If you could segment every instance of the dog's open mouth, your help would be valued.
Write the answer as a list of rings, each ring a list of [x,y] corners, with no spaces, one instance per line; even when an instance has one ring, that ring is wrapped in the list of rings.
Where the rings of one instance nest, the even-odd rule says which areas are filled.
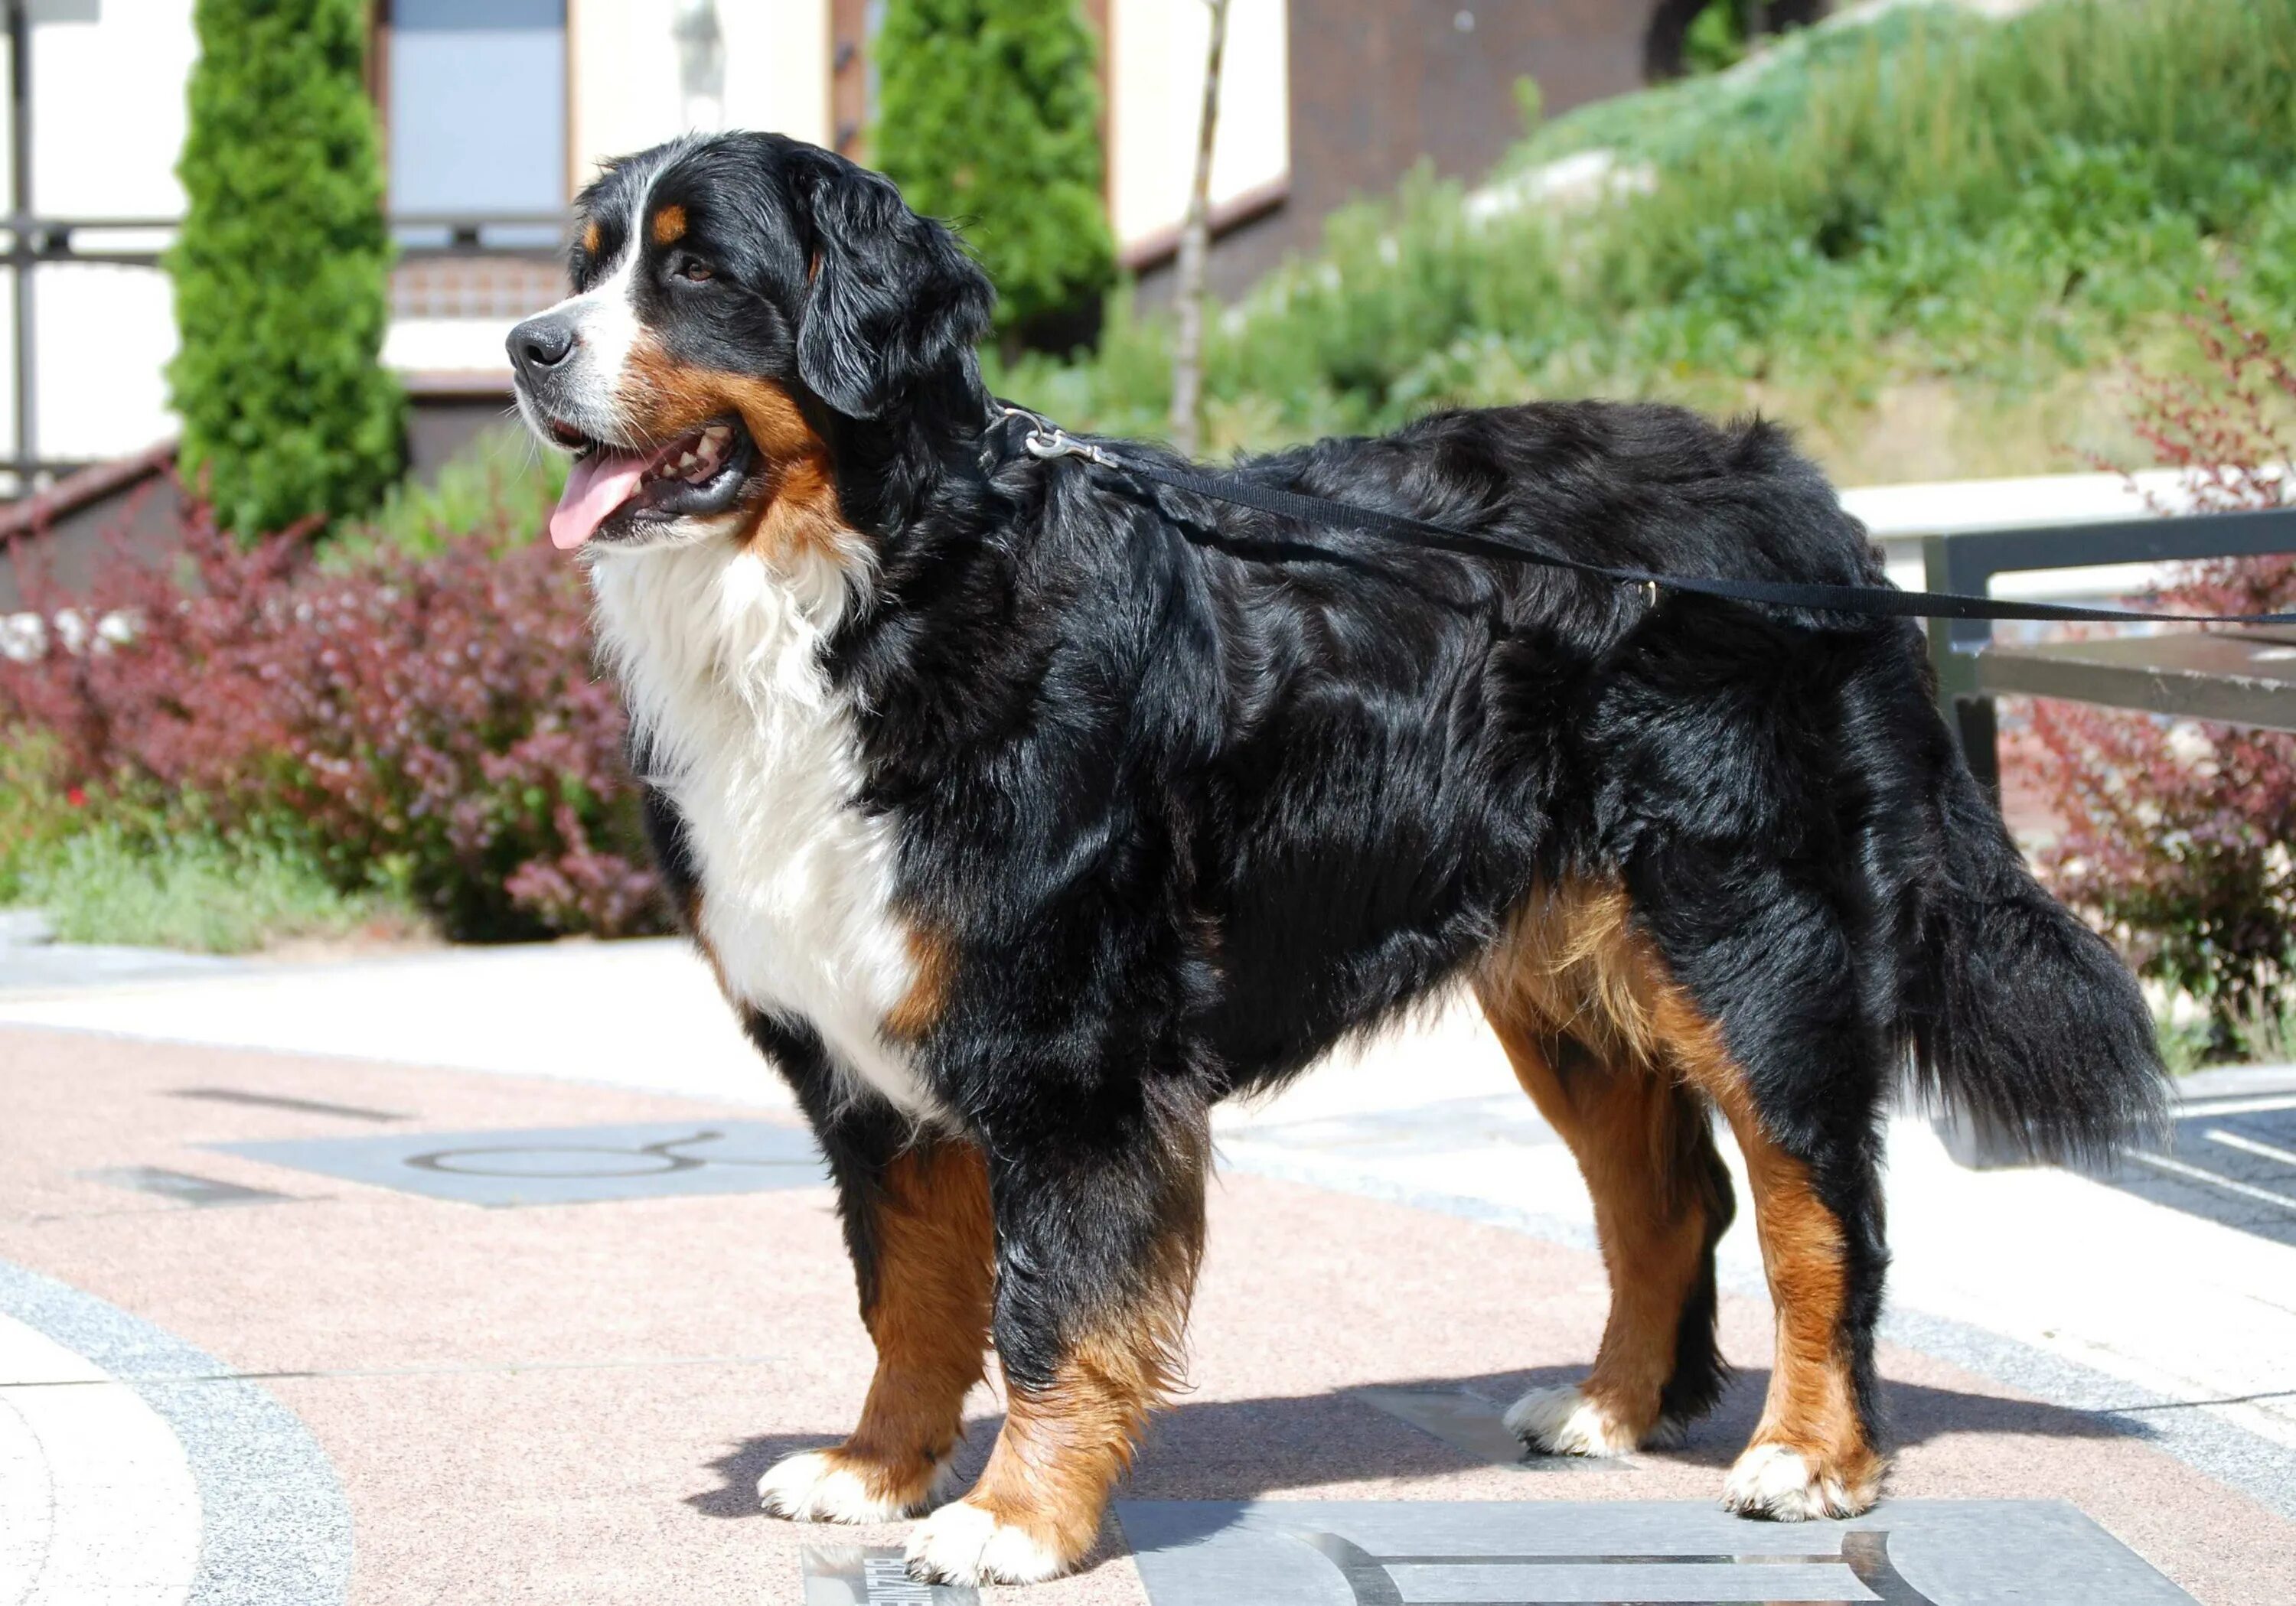
[[[598,441],[554,421],[550,427],[553,437],[577,452],[562,498],[548,524],[552,543],[562,550],[574,550],[593,538],[623,537],[652,524],[727,512],[739,503],[754,454],[749,438],[736,419],[726,418],[706,422],[660,447],[636,451]]]

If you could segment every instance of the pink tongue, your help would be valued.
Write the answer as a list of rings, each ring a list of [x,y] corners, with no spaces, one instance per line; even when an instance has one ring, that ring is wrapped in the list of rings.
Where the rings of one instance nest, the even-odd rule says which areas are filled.
[[[653,457],[609,453],[601,449],[572,464],[562,497],[549,521],[549,535],[555,548],[570,551],[577,548],[591,537],[606,519],[634,496]]]

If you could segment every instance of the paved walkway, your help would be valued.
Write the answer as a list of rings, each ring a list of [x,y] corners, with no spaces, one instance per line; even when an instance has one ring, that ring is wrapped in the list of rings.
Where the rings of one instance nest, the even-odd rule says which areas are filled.
[[[799,1547],[824,1535],[758,1516],[750,1489],[773,1457],[837,1437],[857,1410],[870,1364],[827,1192],[807,1176],[753,1168],[734,1192],[489,1209],[326,1170],[347,1139],[420,1148],[438,1135],[637,1126],[589,1170],[733,1174],[712,1145],[787,1119],[785,1100],[726,1024],[704,973],[673,944],[496,951],[0,993],[0,1602],[797,1602]],[[1128,1494],[1134,1499],[1709,1500],[1759,1409],[1770,1338],[1748,1233],[1727,1241],[1724,1340],[1740,1381],[1685,1450],[1609,1464],[1499,1465],[1473,1449],[1496,1403],[1586,1365],[1606,1298],[1576,1176],[1470,1018],[1455,1013],[1331,1067],[1266,1110],[1225,1111],[1210,1252],[1193,1332],[1191,1392],[1159,1422]],[[1963,1172],[1918,1125],[1892,1132],[1898,1305],[1882,1363],[1900,1449],[1895,1498],[2065,1499],[2203,1602],[2296,1600],[2296,1249],[2059,1172]],[[1112,1525],[1099,1566],[1012,1600],[1144,1602]],[[650,999],[646,1033],[594,1009],[606,978]],[[450,1192],[469,1139],[438,1137],[424,1174]],[[985,1454],[997,1405],[983,1390],[970,1454]],[[540,1200],[565,1181],[511,1184]]]

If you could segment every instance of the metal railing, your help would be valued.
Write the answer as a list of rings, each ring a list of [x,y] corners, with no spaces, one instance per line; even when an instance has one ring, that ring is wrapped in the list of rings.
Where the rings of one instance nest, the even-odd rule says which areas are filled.
[[[2040,528],[1969,531],[1924,537],[1922,545],[1927,589],[1984,596],[1997,574],[2296,553],[2296,507],[2258,511],[2154,516]],[[1983,684],[1979,658],[1993,642],[1993,625],[1984,620],[1931,620],[1928,627],[1931,660],[1936,672],[1938,701],[1973,773],[1990,790],[1998,792],[1997,726],[1993,693]]]
[[[91,460],[52,456],[38,450],[37,305],[33,275],[39,268],[60,266],[119,266],[156,269],[183,224],[179,217],[42,217],[12,213],[0,219],[1,260],[12,272],[13,394],[16,426],[13,450],[0,460],[0,473],[13,475],[16,496],[29,495],[43,479],[89,466]],[[554,212],[508,214],[434,213],[394,215],[388,218],[400,263],[478,259],[554,261],[561,250],[565,215]]]

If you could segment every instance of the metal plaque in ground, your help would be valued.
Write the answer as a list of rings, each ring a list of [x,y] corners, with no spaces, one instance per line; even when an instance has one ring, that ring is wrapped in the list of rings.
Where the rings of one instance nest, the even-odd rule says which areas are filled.
[[[447,1133],[402,1133],[337,1138],[236,1143],[210,1145],[217,1150],[276,1165],[430,1197],[483,1206],[512,1207],[742,1192],[827,1185],[827,1176],[809,1132],[796,1127],[754,1119],[702,1122]]]
[[[1126,1502],[1116,1509],[1152,1606],[1544,1606],[1549,1602],[1885,1602],[1889,1606],[1987,1606],[2008,1601],[2110,1601],[2116,1606],[2190,1606],[2191,1598],[2072,1506],[2061,1502],[1889,1501],[1858,1520],[1786,1525],[1750,1522],[1706,1504],[1687,1502]]]

